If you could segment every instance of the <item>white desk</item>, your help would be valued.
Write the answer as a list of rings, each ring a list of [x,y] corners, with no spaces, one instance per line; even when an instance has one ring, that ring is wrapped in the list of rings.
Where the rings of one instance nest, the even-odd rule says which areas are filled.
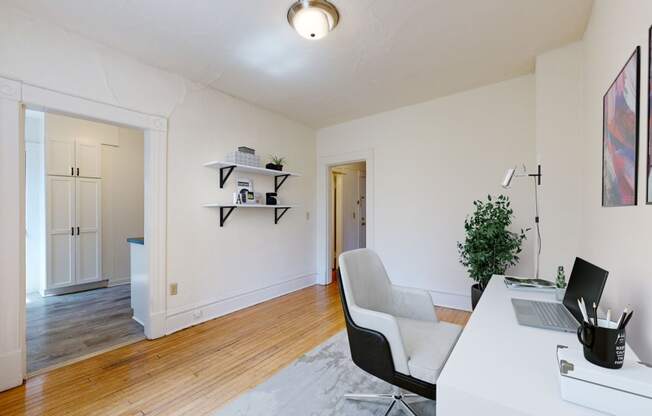
[[[560,396],[556,355],[556,345],[561,344],[575,348],[579,345],[576,334],[526,327],[518,325],[510,299],[519,298],[554,301],[554,293],[508,290],[503,282],[503,276],[494,276],[486,289],[437,381],[437,416],[465,415],[539,415],[543,416],[562,415],[598,415],[602,413],[563,401]],[[626,351],[627,358],[637,358],[629,346]]]

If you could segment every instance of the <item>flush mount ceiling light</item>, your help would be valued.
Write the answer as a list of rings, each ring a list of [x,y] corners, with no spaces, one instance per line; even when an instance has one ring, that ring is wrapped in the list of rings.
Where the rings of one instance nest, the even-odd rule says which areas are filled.
[[[301,36],[307,39],[314,40],[322,38],[337,26],[339,19],[339,15],[338,11],[334,5],[325,0],[299,0],[291,6],[288,11],[287,18],[289,23],[297,32]]]

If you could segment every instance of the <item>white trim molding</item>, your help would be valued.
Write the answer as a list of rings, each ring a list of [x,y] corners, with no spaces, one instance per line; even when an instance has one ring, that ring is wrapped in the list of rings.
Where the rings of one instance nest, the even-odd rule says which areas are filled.
[[[375,217],[374,212],[375,199],[374,192],[374,153],[373,149],[359,151],[334,155],[323,156],[318,159],[317,168],[317,249],[316,257],[317,265],[317,283],[324,285],[330,284],[332,280],[331,267],[331,257],[332,237],[329,231],[331,224],[331,176],[328,171],[332,166],[357,162],[366,162],[366,248],[374,248]]]
[[[88,119],[131,127],[143,130],[145,137],[145,238],[148,249],[149,271],[148,320],[144,322],[146,336],[150,339],[165,336],[167,213],[167,118],[156,115],[146,114],[110,104],[103,103],[0,77],[0,194],[4,198],[0,208],[0,269],[0,359],[0,391],[21,384],[26,375],[25,308],[25,257],[24,194],[25,190],[23,124],[24,107],[45,111],[52,111]]]
[[[248,292],[232,297],[189,306],[170,311],[167,317],[167,327],[166,334],[170,334],[185,328],[202,323],[257,304],[307,287],[312,286],[316,283],[316,274],[309,274],[292,278],[280,283]]]
[[[0,266],[0,391],[22,384],[26,369],[24,360],[26,356],[25,343],[25,256],[24,163],[24,145],[21,122],[22,107],[20,103],[21,85],[18,81],[0,78],[0,194],[2,198],[0,205]]]

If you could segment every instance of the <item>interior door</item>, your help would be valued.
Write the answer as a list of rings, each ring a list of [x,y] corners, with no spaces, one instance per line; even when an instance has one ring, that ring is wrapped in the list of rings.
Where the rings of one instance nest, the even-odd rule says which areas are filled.
[[[366,248],[366,175],[359,175],[359,187],[358,185],[359,194],[358,207],[359,205],[359,248]]]
[[[74,169],[76,165],[75,156],[75,143],[71,140],[48,138],[46,141],[46,166],[48,175],[68,176],[72,176],[76,173]]]
[[[79,284],[93,282],[102,280],[101,265],[101,180],[89,178],[76,178],[76,204],[77,222],[75,230],[76,236],[76,283]]]
[[[47,176],[47,236],[48,240],[47,249],[47,285],[48,289],[72,285],[75,281],[75,212],[75,179],[71,177],[55,176]]]
[[[80,177],[97,178],[101,178],[101,145],[97,143],[93,143],[79,138],[76,142],[76,160],[75,167],[76,165],[75,175]]]

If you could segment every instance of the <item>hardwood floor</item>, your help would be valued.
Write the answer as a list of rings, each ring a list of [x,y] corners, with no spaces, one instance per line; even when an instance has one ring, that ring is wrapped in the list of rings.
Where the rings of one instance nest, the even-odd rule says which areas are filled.
[[[0,414],[5,415],[209,415],[226,402],[260,383],[302,355],[345,328],[336,284],[327,286],[315,286],[260,304],[153,341],[142,341],[29,379],[24,385],[0,394]],[[468,320],[469,313],[438,308],[439,318],[463,324]]]
[[[132,319],[133,312],[130,303],[130,285],[117,286],[58,296],[42,297],[37,294],[28,294],[26,307],[27,315],[27,352],[28,374],[49,367],[71,361],[77,358],[107,349],[113,346],[144,339],[143,327]]]

